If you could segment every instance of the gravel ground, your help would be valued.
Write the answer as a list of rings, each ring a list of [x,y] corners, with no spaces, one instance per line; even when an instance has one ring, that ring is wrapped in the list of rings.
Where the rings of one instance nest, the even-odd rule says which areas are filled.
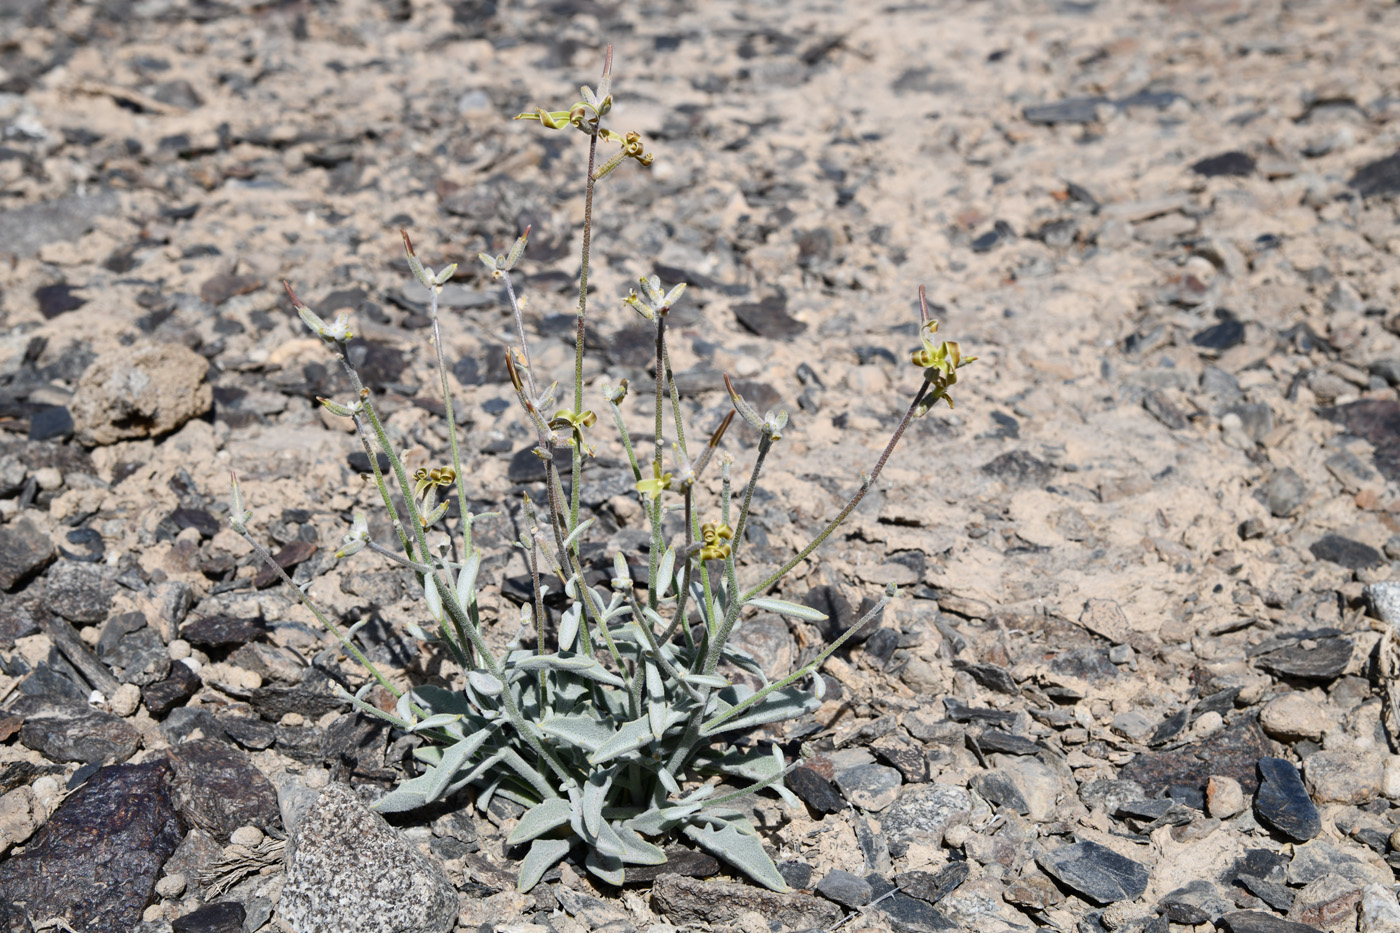
[[[260,930],[904,930],[1400,931],[1400,755],[1400,334],[1400,5],[1360,2],[948,2],[879,6],[810,2],[114,2],[0,1],[0,275],[0,915],[16,931],[59,916],[83,932]],[[672,363],[693,424],[703,431],[727,411],[724,372],[761,408],[787,408],[792,420],[768,468],[742,578],[756,580],[824,526],[872,466],[915,386],[919,285],[951,338],[977,357],[945,407],[919,420],[839,539],[785,581],[779,595],[827,610],[825,626],[757,616],[738,637],[777,672],[812,657],[888,581],[902,588],[873,634],[827,661],[828,701],[812,723],[765,736],[818,752],[789,782],[804,807],[763,798],[752,812],[795,894],[776,897],[681,849],[667,873],[608,889],[568,862],[527,896],[513,890],[520,854],[503,843],[519,811],[458,805],[382,823],[362,810],[413,766],[406,740],[346,711],[329,687],[367,679],[225,525],[228,469],[238,470],[259,536],[320,604],[346,623],[365,616],[368,653],[404,685],[453,675],[405,626],[425,617],[410,577],[375,555],[333,560],[352,509],[374,504],[359,441],[313,399],[347,394],[346,382],[291,310],[282,279],[323,315],[350,308],[360,368],[412,465],[439,465],[446,451],[425,307],[401,253],[400,227],[430,265],[462,264],[445,295],[446,344],[474,508],[508,512],[482,529],[489,639],[514,638],[524,563],[508,542],[538,466],[503,363],[514,330],[500,289],[474,258],[532,230],[520,277],[538,371],[568,374],[586,151],[583,137],[508,119],[535,106],[564,107],[597,78],[607,44],[614,46],[614,129],[640,132],[656,163],[624,166],[600,184],[594,216],[589,392],[610,376],[645,381],[651,337],[620,301],[640,274],[691,285],[673,317]],[[605,418],[586,496],[605,552],[636,547],[642,514]],[[384,878],[425,907],[405,920],[373,893]],[[326,879],[351,879],[338,909],[314,899]],[[753,456],[735,433],[741,475]]]

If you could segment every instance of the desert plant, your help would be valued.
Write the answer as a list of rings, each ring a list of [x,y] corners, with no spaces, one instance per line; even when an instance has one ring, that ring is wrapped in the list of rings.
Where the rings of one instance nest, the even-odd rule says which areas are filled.
[[[922,348],[911,357],[923,379],[879,458],[841,511],[801,550],[756,583],[739,585],[740,560],[764,463],[783,434],[787,413],[757,413],[724,378],[734,408],[698,448],[688,439],[667,346],[667,315],[687,286],[664,289],[655,276],[644,278],[624,302],[655,326],[652,434],[638,447],[621,417],[628,383],[602,384],[600,397],[620,437],[651,532],[644,581],[632,580],[627,555],[617,553],[609,588],[587,585],[579,549],[593,522],[580,516],[580,492],[597,416],[586,407],[583,370],[594,187],[629,158],[646,167],[653,161],[637,133],[618,134],[602,125],[612,106],[610,50],[600,86],[567,110],[520,114],[553,129],[576,128],[587,138],[588,154],[572,391],[561,408],[534,369],[512,272],[525,253],[528,229],[504,255],[479,257],[508,299],[520,341],[505,358],[512,384],[534,432],[546,475],[542,503],[524,498],[525,530],[518,541],[533,580],[533,599],[521,608],[533,645],[497,650],[484,639],[477,587],[481,558],[466,497],[463,463],[443,352],[437,297],[456,267],[435,271],[422,264],[406,231],[402,238],[411,272],[427,292],[434,350],[445,403],[452,466],[409,474],[346,350],[352,333],[345,313],[328,324],[286,290],[304,323],[330,347],[354,387],[350,401],[319,400],[332,413],[353,419],[398,547],[374,541],[364,513],[356,513],[337,558],[368,548],[415,572],[433,625],[412,634],[443,646],[464,674],[457,690],[425,685],[402,691],[372,665],[353,642],[359,623],[342,632],[299,586],[296,595],[375,678],[348,700],[359,710],[427,740],[414,753],[424,768],[375,804],[382,812],[413,810],[473,785],[481,809],[497,794],[527,807],[508,840],[529,845],[518,883],[530,889],[578,841],[587,846],[587,870],[612,884],[623,882],[625,866],[663,864],[665,853],[653,840],[678,832],[772,890],[786,885],[735,800],[768,787],[792,800],[781,779],[793,766],[776,747],[742,747],[734,740],[754,728],[808,714],[822,702],[821,664],[896,595],[892,585],[860,621],[797,671],[770,683],[758,661],[731,642],[748,608],[816,622],[826,617],[811,608],[766,595],[830,536],[862,501],[911,421],[947,395],[965,359],[954,342],[934,343],[936,328],[920,290]],[[737,496],[731,472],[735,459],[719,447],[736,412],[755,440],[754,462]],[[251,518],[233,476],[230,525],[276,568],[246,527]],[[548,631],[544,596],[552,576],[569,600],[555,631]],[[375,681],[398,698],[395,712],[386,713],[364,699]],[[457,539],[439,535],[454,486],[461,520]],[[553,454],[560,447],[571,451],[570,484],[565,488]],[[730,679],[733,668],[749,671],[764,685],[757,691]],[[744,787],[720,794],[704,775],[721,775]],[[717,502],[700,480],[713,467],[721,473]],[[391,476],[380,470],[376,449],[388,458]],[[670,470],[663,455],[672,425]],[[600,144],[619,148],[600,162]]]

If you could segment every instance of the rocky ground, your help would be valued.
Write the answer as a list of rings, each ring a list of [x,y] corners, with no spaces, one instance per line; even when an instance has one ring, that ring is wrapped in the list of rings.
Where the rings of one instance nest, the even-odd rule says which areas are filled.
[[[0,929],[25,931],[58,917],[85,933],[265,930],[833,930],[1400,931],[1400,720],[1392,687],[1400,656],[1400,6],[1381,2],[812,2],[292,2],[0,0],[0,295]],[[761,799],[753,813],[796,895],[776,896],[727,875],[707,856],[677,849],[669,872],[606,890],[570,863],[522,897],[505,837],[519,811],[458,805],[385,823],[362,808],[403,775],[411,742],[345,710],[329,686],[366,680],[225,524],[228,469],[241,473],[257,533],[337,619],[366,618],[369,655],[406,685],[442,675],[442,661],[406,633],[424,610],[406,575],[376,556],[331,557],[354,507],[374,504],[358,442],[312,400],[347,386],[290,309],[281,279],[323,314],[350,308],[362,371],[415,466],[445,457],[424,306],[402,257],[398,228],[408,228],[427,263],[462,262],[442,301],[474,508],[513,510],[540,473],[502,363],[512,333],[501,292],[474,260],[532,227],[520,278],[539,369],[568,372],[581,211],[583,138],[507,119],[526,108],[569,106],[579,83],[595,83],[607,43],[615,45],[615,129],[640,131],[656,164],[622,167],[598,188],[589,392],[607,375],[644,378],[650,337],[620,301],[639,274],[689,282],[671,348],[692,424],[709,427],[728,407],[719,374],[793,419],[768,468],[743,577],[753,580],[822,527],[872,465],[915,382],[916,288],[924,283],[946,334],[978,357],[947,408],[919,421],[839,540],[786,581],[780,594],[826,610],[825,626],[758,616],[740,635],[776,672],[809,658],[890,580],[902,588],[875,632],[827,662],[828,701],[812,724],[787,729],[820,753],[789,779],[804,808]],[[605,419],[585,496],[602,553],[638,548],[641,513]],[[490,639],[513,638],[523,570],[508,518],[482,526]],[[333,878],[360,894],[338,909],[316,900]],[[737,430],[727,442],[744,467],[753,453]]]

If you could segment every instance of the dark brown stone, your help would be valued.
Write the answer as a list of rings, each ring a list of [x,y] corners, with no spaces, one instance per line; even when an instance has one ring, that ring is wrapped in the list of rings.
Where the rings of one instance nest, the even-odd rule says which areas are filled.
[[[220,740],[205,738],[173,747],[168,754],[176,771],[173,783],[174,801],[188,824],[205,830],[222,841],[226,841],[231,833],[241,826],[250,825],[266,830],[280,827],[281,821],[275,788],[242,751]]]
[[[1211,775],[1231,777],[1239,781],[1246,793],[1252,794],[1258,786],[1256,763],[1260,758],[1277,754],[1277,746],[1265,736],[1254,718],[1242,721],[1203,740],[1171,751],[1137,755],[1120,770],[1120,778],[1137,782],[1143,787],[1148,797],[1160,797],[1170,785],[1184,785],[1203,790]]]
[[[298,539],[289,543],[274,556],[274,561],[285,571],[289,571],[312,556],[317,549],[317,544]],[[255,588],[262,589],[270,586],[281,578],[274,569],[264,565],[254,578],[253,584]]]

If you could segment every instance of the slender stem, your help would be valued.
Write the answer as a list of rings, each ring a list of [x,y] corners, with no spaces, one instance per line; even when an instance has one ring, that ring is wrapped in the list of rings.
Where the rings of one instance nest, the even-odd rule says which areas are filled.
[[[653,476],[662,476],[663,452],[665,329],[666,316],[658,313],[656,321],[655,358],[656,373],[655,390]],[[649,554],[648,605],[654,610],[658,606],[657,592],[661,583],[656,578],[662,551],[664,547],[663,510],[661,497],[659,493],[653,502],[654,514],[652,521],[652,543]]]
[[[448,380],[448,372],[445,362],[439,316],[439,296],[437,288],[432,288],[430,298],[430,313],[433,331],[433,342],[438,365],[444,403],[453,467],[455,474],[459,508],[459,518],[462,523],[463,545],[463,559],[469,558],[472,548],[472,518],[468,510],[465,489],[465,477],[462,465],[453,403]]]
[[[757,595],[776,583],[820,546],[846,519],[860,502],[877,477],[907,428],[915,412],[925,396],[930,383],[925,380],[878,460],[870,474],[863,478],[861,487],[837,516],[824,528],[822,532],[797,554],[780,568],[744,594],[741,602]]]
[[[405,553],[412,556],[413,550],[410,538],[405,531],[378,463],[377,455],[371,446],[364,423],[358,414],[352,417],[364,450],[371,465],[374,477],[392,524],[400,540]]]
[[[432,567],[410,560],[371,540],[366,542],[369,549],[393,561],[398,564],[421,574],[428,574],[434,572]]]

